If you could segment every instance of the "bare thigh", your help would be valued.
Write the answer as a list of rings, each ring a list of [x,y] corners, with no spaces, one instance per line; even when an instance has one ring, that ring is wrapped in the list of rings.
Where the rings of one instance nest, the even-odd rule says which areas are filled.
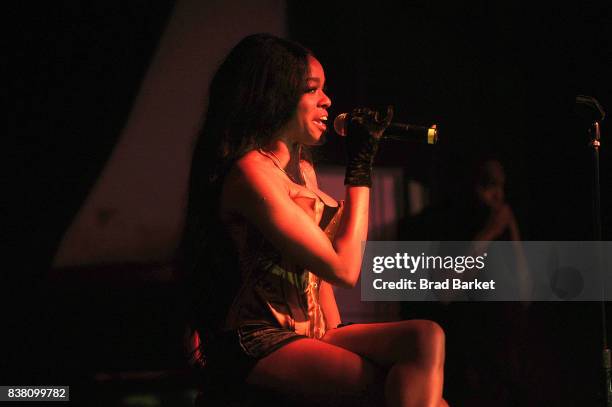
[[[360,405],[382,405],[384,397],[383,392],[385,375],[385,371],[370,361],[349,350],[315,339],[300,339],[286,345],[257,362],[247,378],[247,383],[294,396],[301,400],[311,400],[315,402],[325,402],[333,404]]]
[[[443,364],[444,354],[444,334],[441,328],[435,322],[424,320],[412,320],[406,321],[350,325],[342,328],[329,330],[321,341],[341,347],[369,359],[382,366],[389,367],[398,362],[413,362],[426,361],[426,363]]]

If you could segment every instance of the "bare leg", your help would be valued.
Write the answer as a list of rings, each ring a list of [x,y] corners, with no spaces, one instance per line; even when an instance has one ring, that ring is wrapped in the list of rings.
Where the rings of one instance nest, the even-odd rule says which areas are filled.
[[[367,406],[378,406],[384,404],[384,393],[385,371],[371,362],[357,354],[340,347],[317,340],[309,339],[300,339],[286,345],[259,361],[246,379],[248,383],[289,395],[295,395],[298,400],[307,400],[328,405]]]
[[[353,325],[340,329],[329,330],[323,339],[324,342],[336,345],[369,359],[376,363],[389,369],[385,385],[385,396],[388,406],[402,406],[437,407],[447,405],[442,398],[444,354],[444,332],[435,322],[421,320],[386,323]]]

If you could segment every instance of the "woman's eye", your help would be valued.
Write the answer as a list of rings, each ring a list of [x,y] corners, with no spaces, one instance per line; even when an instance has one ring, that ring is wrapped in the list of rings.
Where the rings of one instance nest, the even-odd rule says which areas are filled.
[[[307,88],[306,93],[316,93],[317,89],[316,87],[312,88]]]

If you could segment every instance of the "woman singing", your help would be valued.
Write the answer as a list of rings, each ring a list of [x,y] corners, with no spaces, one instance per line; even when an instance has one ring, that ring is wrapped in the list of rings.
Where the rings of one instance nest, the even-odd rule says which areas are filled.
[[[326,128],[331,100],[325,92],[325,73],[319,61],[301,45],[262,33],[243,38],[220,66],[211,84],[208,109],[192,160],[187,224],[182,246],[183,267],[194,302],[194,325],[202,341],[201,349],[209,374],[223,380],[225,392],[231,392],[244,383],[308,402],[341,405],[446,406],[442,397],[444,354],[444,333],[436,323],[422,320],[342,326],[332,287],[353,287],[358,280],[362,259],[361,243],[367,239],[368,211],[372,164],[380,136],[392,117],[392,110],[383,115],[365,108],[353,110],[347,131],[346,200],[338,202],[320,190],[306,147],[318,144]]]

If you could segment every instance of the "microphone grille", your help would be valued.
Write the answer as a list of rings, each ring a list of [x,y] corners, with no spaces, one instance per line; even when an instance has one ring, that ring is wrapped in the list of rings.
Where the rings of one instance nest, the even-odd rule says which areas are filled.
[[[346,113],[340,113],[334,120],[334,129],[337,134],[341,136],[346,136],[346,121],[348,118],[348,114]]]

